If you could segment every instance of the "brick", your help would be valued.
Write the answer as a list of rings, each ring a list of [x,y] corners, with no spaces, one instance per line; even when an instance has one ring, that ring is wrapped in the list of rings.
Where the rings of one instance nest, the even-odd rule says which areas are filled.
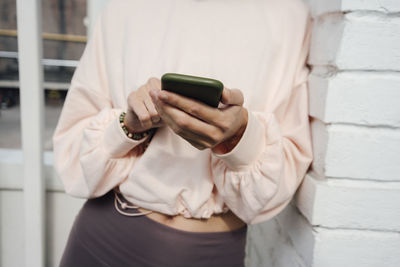
[[[300,211],[312,225],[317,225],[332,228],[361,229],[370,230],[393,231],[400,231],[400,182],[388,182],[384,183],[372,181],[360,181],[340,179],[318,179],[309,174],[305,178],[295,197],[295,202]]]
[[[315,16],[319,16],[325,13],[332,12],[346,12],[358,10],[365,10],[382,12],[387,13],[392,13],[400,11],[400,2],[397,0],[344,0],[308,0],[307,2],[311,5],[313,14]]]
[[[317,19],[314,25],[309,62],[312,65],[329,65],[341,70],[376,70],[385,71],[389,70],[396,71],[400,71],[400,50],[397,48],[400,43],[400,16],[390,16],[366,12],[354,12],[346,14],[333,14],[324,16]]]
[[[278,215],[277,220],[282,227],[282,231],[286,232],[292,241],[297,251],[301,257],[307,260],[307,266],[312,267],[355,267],[379,267],[383,266],[388,267],[396,267],[400,266],[400,259],[399,255],[400,247],[400,233],[396,232],[376,231],[349,229],[333,229],[315,226],[311,226],[300,214],[293,205],[289,205],[283,212]]]
[[[297,252],[287,233],[282,230],[276,219],[271,219],[269,221],[255,225],[249,226],[247,247],[248,251],[246,265],[248,267],[265,267],[269,266],[280,267],[307,267],[304,261]]]
[[[396,267],[400,266],[400,260],[399,256],[400,246],[400,233],[351,230],[343,230],[319,229],[317,234],[316,241],[313,266],[318,267],[335,267],[339,266],[344,267],[378,267],[382,266],[389,267]]]
[[[281,231],[288,237],[296,250],[298,255],[303,259],[307,267],[313,266],[314,250],[315,249],[316,235],[314,228],[300,213],[293,203],[290,203],[282,212],[278,214],[275,218],[280,226]]]
[[[381,181],[400,181],[400,129],[372,127],[361,127],[356,125],[326,124],[317,119],[313,119],[311,124],[314,158],[312,164],[312,168],[318,177],[327,177],[342,178],[361,179]]]
[[[400,98],[400,92],[399,88],[400,80],[400,74],[396,73],[362,72],[337,72],[332,75],[321,75],[316,72],[326,72],[329,70],[315,70],[309,79],[310,101],[310,115],[326,123],[347,123],[370,126],[377,126],[400,127],[400,105],[397,103]]]

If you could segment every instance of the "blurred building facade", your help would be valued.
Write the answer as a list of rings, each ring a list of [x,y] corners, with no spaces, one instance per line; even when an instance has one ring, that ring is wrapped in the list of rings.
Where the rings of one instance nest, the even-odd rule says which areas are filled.
[[[86,34],[87,30],[84,22],[87,14],[87,0],[43,0],[42,5],[43,50],[45,79],[45,89],[52,90],[67,89],[77,63],[82,53],[86,43]],[[11,106],[18,103],[18,91],[12,90],[18,88],[18,56],[17,33],[16,8],[16,0],[0,0],[0,102],[3,108]],[[65,96],[65,92],[46,92],[50,94],[50,101],[56,102],[55,98]]]

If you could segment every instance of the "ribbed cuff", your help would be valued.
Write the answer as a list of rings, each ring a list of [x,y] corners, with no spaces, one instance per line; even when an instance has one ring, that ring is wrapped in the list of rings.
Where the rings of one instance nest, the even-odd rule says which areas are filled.
[[[258,120],[253,113],[249,111],[248,114],[248,122],[245,130],[241,138],[234,148],[230,152],[223,154],[217,154],[212,151],[212,155],[220,159],[231,169],[237,171],[249,165],[256,160],[256,159],[263,150],[265,145],[265,130],[263,125]]]
[[[134,140],[128,137],[124,132],[120,125],[119,118],[119,113],[114,120],[107,126],[104,133],[103,142],[105,148],[113,158],[117,158],[125,156],[128,152],[138,145],[144,142],[150,136],[147,136],[139,140]]]

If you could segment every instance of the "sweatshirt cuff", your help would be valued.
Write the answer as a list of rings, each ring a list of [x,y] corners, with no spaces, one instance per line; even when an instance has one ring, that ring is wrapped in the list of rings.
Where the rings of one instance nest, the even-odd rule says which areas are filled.
[[[250,165],[255,161],[263,150],[265,146],[265,141],[264,134],[265,130],[263,125],[258,120],[254,114],[249,111],[248,114],[248,122],[245,130],[241,138],[234,148],[230,152],[223,154],[217,154],[212,151],[212,155],[220,159],[231,169],[237,171]]]
[[[119,113],[114,120],[107,126],[104,133],[103,142],[105,148],[108,152],[113,158],[117,158],[125,156],[132,149],[145,141],[150,136],[147,136],[139,140],[134,140],[128,137],[123,130],[120,124],[119,119]]]

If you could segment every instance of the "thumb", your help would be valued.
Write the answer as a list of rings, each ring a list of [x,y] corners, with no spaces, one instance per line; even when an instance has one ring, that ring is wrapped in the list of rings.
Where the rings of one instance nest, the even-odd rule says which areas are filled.
[[[242,92],[238,89],[231,89],[224,87],[221,98],[221,102],[224,104],[229,105],[243,105],[244,99]]]

